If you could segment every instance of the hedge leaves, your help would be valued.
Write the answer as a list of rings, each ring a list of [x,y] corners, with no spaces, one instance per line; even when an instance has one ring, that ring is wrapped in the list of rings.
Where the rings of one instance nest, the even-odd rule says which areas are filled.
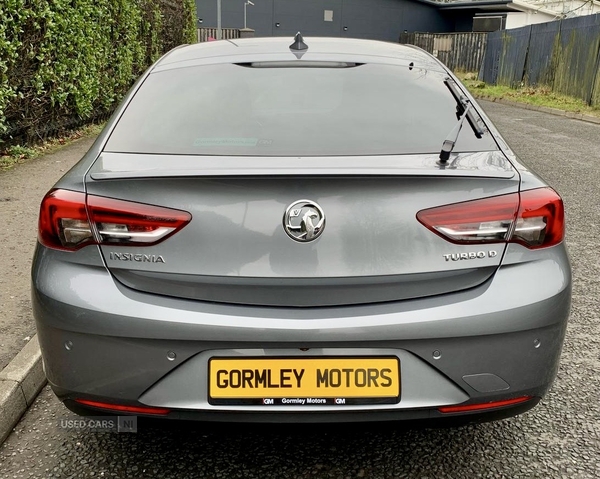
[[[194,0],[1,0],[0,5],[0,151],[13,143],[30,143],[69,128],[108,115],[137,77],[163,53],[180,44],[195,42],[196,15]]]

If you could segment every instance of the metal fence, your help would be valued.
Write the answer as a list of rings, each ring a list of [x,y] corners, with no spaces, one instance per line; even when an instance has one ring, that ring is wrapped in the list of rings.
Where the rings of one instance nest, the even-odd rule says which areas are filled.
[[[217,37],[217,28],[203,28],[205,27],[197,29],[198,42],[204,42],[216,39]],[[229,39],[235,39],[240,38],[240,33],[239,29],[233,28],[222,28],[222,39],[228,40]]]
[[[535,25],[489,34],[485,56],[479,78],[487,83],[514,86],[521,84],[534,86],[539,85],[546,85],[556,92],[580,98],[591,106],[600,106],[600,14],[596,14]]]
[[[452,70],[471,71],[479,71],[483,60],[487,39],[487,34],[471,32],[467,33],[453,33],[443,34],[423,33],[418,32],[414,33],[403,33],[400,37],[400,43],[411,44],[422,48],[435,56]]]

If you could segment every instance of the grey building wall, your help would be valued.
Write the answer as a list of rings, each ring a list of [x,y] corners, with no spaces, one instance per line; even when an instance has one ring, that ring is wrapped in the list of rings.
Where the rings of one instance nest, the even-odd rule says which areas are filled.
[[[445,18],[435,7],[413,0],[252,0],[256,5],[247,5],[247,26],[256,30],[256,36],[291,36],[300,31],[307,36],[332,36],[375,39],[397,42],[400,34],[404,31],[446,32],[454,30],[454,22]],[[222,0],[222,28],[243,28],[244,0]],[[217,27],[217,0],[196,0],[198,16],[203,27]],[[333,11],[332,21],[325,21],[325,10]]]

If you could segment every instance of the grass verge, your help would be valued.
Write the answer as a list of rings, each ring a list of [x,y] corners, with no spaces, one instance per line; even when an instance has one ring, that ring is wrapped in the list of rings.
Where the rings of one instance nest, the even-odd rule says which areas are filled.
[[[473,95],[479,98],[492,100],[503,99],[521,103],[539,106],[600,117],[600,109],[594,108],[586,105],[584,101],[570,96],[562,95],[552,91],[549,87],[543,86],[533,87],[525,86],[514,89],[507,86],[497,85],[490,85],[478,80],[476,73],[468,73],[460,72],[456,74]]]
[[[78,139],[89,136],[99,134],[105,123],[89,125],[73,131],[66,135],[54,139],[50,139],[38,145],[32,146],[23,146],[17,145],[11,146],[0,152],[0,171],[7,170],[27,160],[34,159],[46,154],[56,151]]]

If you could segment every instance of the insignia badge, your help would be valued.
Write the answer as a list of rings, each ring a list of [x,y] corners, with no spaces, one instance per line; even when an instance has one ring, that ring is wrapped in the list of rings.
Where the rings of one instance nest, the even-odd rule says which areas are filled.
[[[314,240],[322,234],[325,226],[325,216],[321,207],[315,202],[308,200],[299,200],[288,206],[283,217],[283,226],[285,231],[290,238],[299,242],[309,242]]]

